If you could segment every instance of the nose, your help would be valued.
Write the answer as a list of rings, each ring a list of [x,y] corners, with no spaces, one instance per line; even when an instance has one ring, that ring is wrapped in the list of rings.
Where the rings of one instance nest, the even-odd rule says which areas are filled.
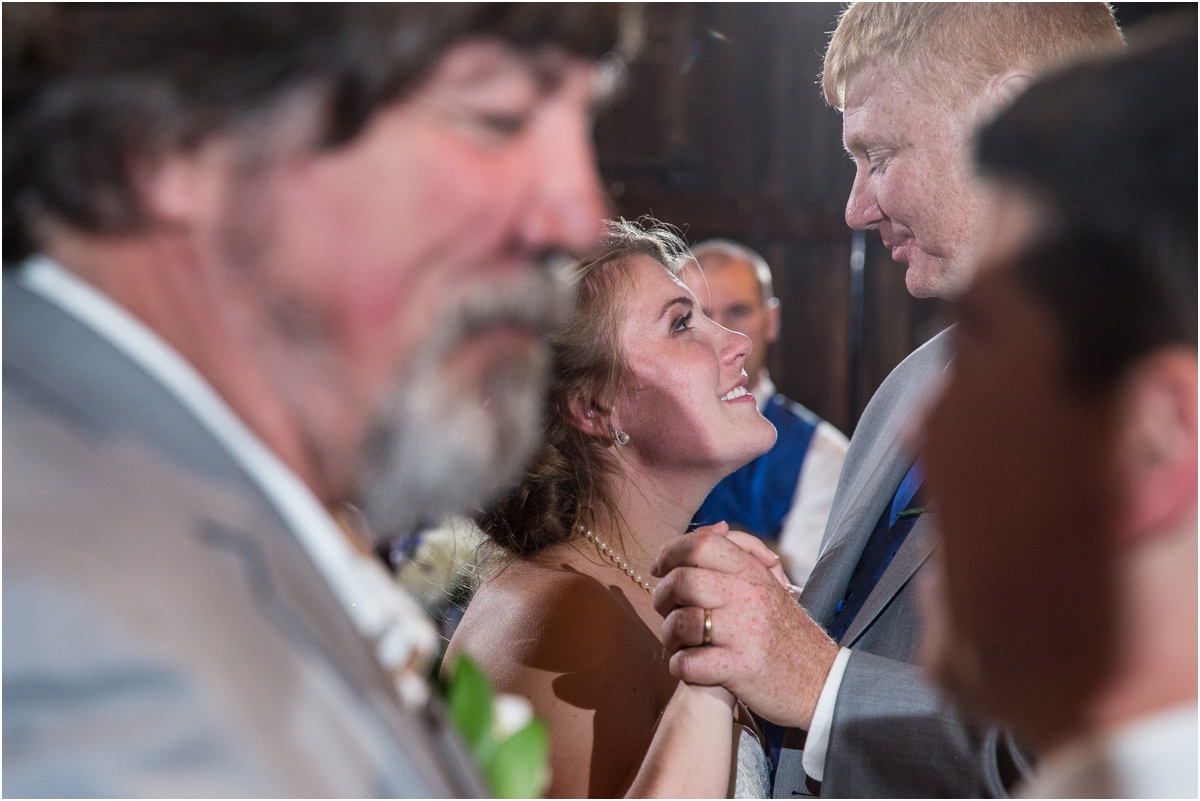
[[[524,217],[522,228],[527,243],[533,247],[548,250],[563,249],[575,253],[586,251],[596,244],[603,231],[604,220],[611,214],[598,174],[587,115],[581,111],[573,112],[564,111],[555,124],[549,125],[538,135],[538,155],[532,167],[536,172],[533,178],[535,196]]]
[[[722,362],[730,364],[740,371],[743,367],[745,361],[753,348],[753,341],[746,335],[721,327],[725,340],[722,344],[720,353]]]
[[[848,226],[856,230],[864,230],[876,227],[885,218],[879,206],[877,195],[871,181],[871,175],[867,167],[860,165],[857,169],[851,192],[846,204],[845,217]]]

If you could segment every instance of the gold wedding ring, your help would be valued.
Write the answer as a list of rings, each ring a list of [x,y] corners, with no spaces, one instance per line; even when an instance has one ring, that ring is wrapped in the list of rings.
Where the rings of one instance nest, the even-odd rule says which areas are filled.
[[[712,644],[712,609],[704,608],[704,619],[702,645],[709,646]]]

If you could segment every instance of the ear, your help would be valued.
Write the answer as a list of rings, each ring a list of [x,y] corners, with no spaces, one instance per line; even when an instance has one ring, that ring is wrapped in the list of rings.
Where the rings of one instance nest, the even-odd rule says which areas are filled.
[[[996,115],[1010,104],[1035,81],[1035,76],[1032,71],[1026,68],[1012,68],[992,78],[985,90],[984,105],[981,111],[985,118]]]
[[[193,225],[197,220],[210,216],[219,205],[229,177],[233,154],[232,145],[221,141],[212,140],[187,153],[168,153],[139,170],[138,187],[145,210],[152,220],[169,225]]]
[[[1126,519],[1121,527],[1122,538],[1131,542],[1144,541],[1174,530],[1183,521],[1197,512],[1197,354],[1183,346],[1162,349],[1142,361],[1124,381],[1121,441],[1118,457],[1126,509]]]
[[[599,438],[610,438],[609,423],[610,414],[599,406],[595,401],[582,395],[574,395],[569,403],[572,424],[587,435]]]
[[[765,304],[766,324],[765,339],[766,343],[771,344],[775,343],[778,339],[780,330],[780,300],[776,297],[771,297],[766,300]]]
[[[197,206],[198,188],[197,175],[192,161],[183,156],[172,154],[159,160],[152,166],[148,165],[142,169],[138,183],[142,202],[146,212],[151,219],[161,222],[182,222],[191,216]]]

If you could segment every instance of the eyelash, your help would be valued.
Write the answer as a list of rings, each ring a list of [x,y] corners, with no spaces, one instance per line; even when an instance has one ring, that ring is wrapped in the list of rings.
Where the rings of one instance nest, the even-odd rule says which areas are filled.
[[[677,333],[686,330],[690,330],[691,326],[689,324],[693,317],[693,312],[689,311],[684,315],[676,319],[672,327],[672,333]]]
[[[873,175],[884,169],[889,159],[889,155],[885,154],[875,159],[868,158],[869,173]]]

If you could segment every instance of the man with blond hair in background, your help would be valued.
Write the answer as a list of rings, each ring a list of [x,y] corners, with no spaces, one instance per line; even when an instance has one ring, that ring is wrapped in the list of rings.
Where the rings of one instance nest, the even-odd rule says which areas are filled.
[[[759,409],[779,431],[775,447],[719,482],[696,514],[695,522],[702,526],[725,520],[733,529],[746,531],[763,539],[781,558],[785,572],[793,584],[803,587],[815,563],[848,443],[842,432],[777,391],[766,366],[769,349],[779,337],[781,303],[774,295],[771,269],[761,254],[742,244],[726,239],[709,239],[696,245],[692,252],[700,269],[686,268],[682,278],[695,291],[706,314],[721,325],[750,337],[754,347],[743,365],[748,378],[747,388],[754,396]]]
[[[913,580],[937,545],[936,521],[922,492],[922,466],[905,435],[951,356],[950,335],[944,331],[901,363],[878,390],[858,424],[843,468],[819,559],[797,607],[758,561],[741,554],[731,542],[707,533],[686,536],[663,550],[654,571],[664,577],[655,595],[674,674],[692,683],[722,683],[771,722],[791,727],[771,749],[777,764],[774,796],[1001,796],[1028,770],[1024,758],[1005,733],[973,727],[913,664],[921,641]],[[895,260],[907,265],[906,284],[914,296],[955,299],[969,282],[984,247],[992,208],[986,188],[974,177],[970,148],[974,132],[1044,72],[1070,60],[1119,49],[1123,40],[1107,4],[862,4],[844,12],[826,53],[823,85],[828,101],[843,112],[845,145],[858,168],[845,216],[853,229],[877,229]]]

